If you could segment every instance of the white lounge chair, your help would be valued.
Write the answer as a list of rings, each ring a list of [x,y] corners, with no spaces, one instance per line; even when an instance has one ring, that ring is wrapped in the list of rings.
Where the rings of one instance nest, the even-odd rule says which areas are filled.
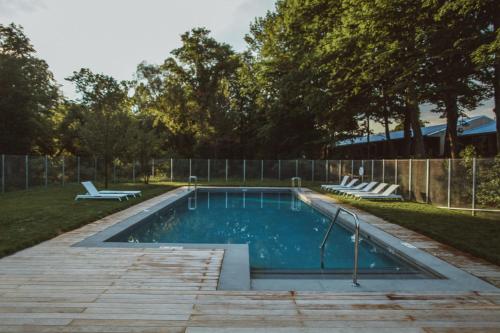
[[[121,201],[124,200],[128,200],[128,198],[126,194],[98,194],[100,193],[94,194],[89,194],[91,193],[87,194],[76,195],[75,200],[76,201],[82,199],[104,200],[106,199],[109,200],[117,200]]]
[[[384,189],[388,184],[386,183],[380,183],[370,192],[363,192],[351,193],[351,195],[357,198],[359,198],[360,195],[370,195],[368,194],[375,195],[380,195]]]
[[[82,184],[85,188],[89,194],[95,193],[102,194],[124,194],[130,197],[134,197],[142,195],[141,191],[133,190],[135,191],[131,191],[111,190],[103,190],[99,191],[94,185],[91,181],[84,181],[86,182],[82,182]]]
[[[379,183],[377,182],[370,182],[369,184],[365,183],[363,184],[367,185],[360,189],[356,189],[356,188],[344,190],[338,190],[344,195],[352,195],[356,193],[367,193],[373,190],[373,188]]]
[[[379,200],[403,200],[403,196],[395,194],[394,193],[400,185],[390,185],[384,192],[379,194],[365,193],[360,193],[355,196],[360,199]]]
[[[342,189],[352,189],[354,186],[358,181],[358,179],[352,179],[347,185],[343,186],[337,185],[329,187],[325,190],[329,191],[333,191],[332,192],[338,191]]]
[[[326,190],[326,189],[331,187],[334,186],[345,186],[349,178],[349,176],[344,176],[340,184],[327,184],[321,185],[321,188]]]
[[[353,186],[351,190],[345,189],[338,189],[337,191],[341,193],[347,192],[350,191],[358,191],[362,189],[369,184],[365,182],[364,182],[354,186]]]

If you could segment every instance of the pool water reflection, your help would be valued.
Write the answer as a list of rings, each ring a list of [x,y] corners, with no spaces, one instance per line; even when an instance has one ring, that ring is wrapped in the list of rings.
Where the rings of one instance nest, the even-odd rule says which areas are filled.
[[[320,266],[319,246],[329,224],[329,218],[297,198],[289,191],[279,192],[251,191],[237,190],[227,192],[203,190],[197,192],[196,199],[193,195],[180,200],[173,205],[157,212],[143,221],[108,240],[113,242],[168,243],[249,244],[251,269],[280,270],[319,270]],[[326,245],[325,252],[325,269],[350,270],[353,265],[353,232],[336,223]],[[359,251],[359,270],[401,272],[412,272],[413,268],[392,254],[365,239],[361,239]]]

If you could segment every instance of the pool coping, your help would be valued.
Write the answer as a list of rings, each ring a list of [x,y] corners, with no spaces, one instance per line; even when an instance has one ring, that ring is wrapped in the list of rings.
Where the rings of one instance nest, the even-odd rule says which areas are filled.
[[[380,243],[421,266],[446,278],[444,279],[363,279],[359,288],[352,288],[349,279],[332,279],[327,277],[311,279],[251,279],[248,248],[248,244],[207,244],[185,243],[142,243],[104,242],[109,238],[125,230],[158,210],[166,207],[190,194],[194,190],[184,189],[174,193],[167,199],[149,208],[122,220],[107,228],[73,245],[78,247],[139,248],[224,249],[224,255],[217,290],[280,290],[315,291],[378,291],[399,292],[432,291],[450,292],[459,291],[499,291],[496,287],[406,242],[360,219],[361,233],[370,237],[373,241]],[[317,209],[327,216],[332,216],[340,205],[333,200],[326,196],[305,188],[299,190],[288,187],[228,187],[200,186],[199,189],[208,189],[220,191],[233,191],[238,190],[257,191],[261,190],[270,191],[283,191],[292,190],[301,200]],[[347,220],[343,222],[350,224],[354,223]]]

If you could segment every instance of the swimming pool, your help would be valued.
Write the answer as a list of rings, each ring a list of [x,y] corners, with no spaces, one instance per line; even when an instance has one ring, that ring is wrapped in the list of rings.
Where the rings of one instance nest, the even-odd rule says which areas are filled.
[[[231,244],[248,244],[249,250],[250,267],[254,277],[263,277],[267,274],[352,273],[354,258],[354,233],[342,223],[336,223],[326,243],[324,258],[324,270],[320,266],[321,260],[319,246],[331,221],[329,217],[301,200],[290,190],[273,191],[241,189],[234,190],[202,189],[185,197],[147,217],[138,223],[108,239],[109,242],[148,243]],[[413,274],[417,277],[426,275],[420,269],[375,243],[365,237],[361,237],[359,247],[359,272],[375,274]],[[341,217],[349,219],[347,215]]]
[[[219,267],[217,290],[240,290],[323,291],[352,292],[353,243],[352,238],[353,222],[348,215],[341,219],[329,238],[325,255],[326,266],[324,270],[319,269],[320,244],[330,217],[336,214],[340,206],[329,197],[305,188],[301,190],[269,187],[261,188],[200,187],[195,201],[193,192],[186,187],[180,187],[151,200],[146,205],[140,204],[111,217],[112,223],[72,245],[78,247],[157,249],[160,258],[177,251],[199,251],[224,250],[224,255]],[[371,214],[359,212],[361,235],[358,282],[358,291],[395,292],[427,292],[488,291],[497,290],[494,286],[392,235],[377,227],[377,218]]]

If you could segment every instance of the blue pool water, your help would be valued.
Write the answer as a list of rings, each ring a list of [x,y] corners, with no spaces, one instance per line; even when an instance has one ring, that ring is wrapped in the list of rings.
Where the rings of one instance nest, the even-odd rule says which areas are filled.
[[[196,204],[193,199],[189,208],[188,198],[181,199],[173,205],[159,211],[143,221],[108,240],[115,242],[161,243],[249,244],[250,266],[255,270],[320,270],[320,255],[319,246],[329,224],[329,219],[320,212],[296,198],[291,192],[261,192],[240,190],[231,192],[211,191],[198,191]],[[337,223],[333,229],[325,248],[325,269],[350,270],[353,266],[353,248],[354,240],[353,233]],[[415,270],[405,262],[365,239],[360,239],[359,264],[360,270],[376,271],[409,272]]]

